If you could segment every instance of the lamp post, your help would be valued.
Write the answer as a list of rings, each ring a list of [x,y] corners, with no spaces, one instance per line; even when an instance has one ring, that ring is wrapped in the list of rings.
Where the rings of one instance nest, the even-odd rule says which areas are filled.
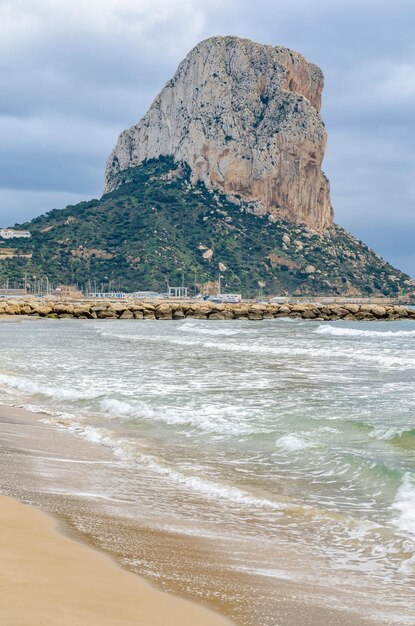
[[[218,283],[218,297],[221,293],[221,277],[222,279],[221,273],[225,272],[227,269],[227,268],[223,263],[219,262],[218,265],[219,272]]]
[[[263,289],[266,285],[267,284],[263,281],[258,281],[259,290],[258,299],[261,301],[263,298]]]

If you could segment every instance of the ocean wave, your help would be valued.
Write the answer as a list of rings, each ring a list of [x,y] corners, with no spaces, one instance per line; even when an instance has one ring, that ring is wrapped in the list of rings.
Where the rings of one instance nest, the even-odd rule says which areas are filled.
[[[228,486],[195,476],[188,476],[176,470],[160,464],[155,458],[147,455],[139,454],[137,449],[132,442],[124,438],[116,438],[108,429],[76,424],[69,424],[64,427],[91,443],[105,446],[111,449],[116,457],[124,461],[138,463],[152,472],[168,479],[177,485],[201,496],[217,500],[224,500],[234,504],[247,506],[282,513],[286,508],[283,503],[256,497],[236,487]]]
[[[175,470],[160,464],[151,457],[142,455],[140,459],[143,464],[157,474],[167,478],[176,484],[198,494],[211,499],[220,500],[224,500],[234,504],[247,506],[281,513],[287,508],[283,503],[256,497],[236,487],[228,486],[194,476],[187,476]]]
[[[0,384],[12,389],[26,393],[32,396],[39,395],[56,400],[65,400],[71,402],[75,402],[81,400],[95,399],[103,395],[102,392],[95,391],[90,389],[86,390],[64,389],[66,388],[47,385],[24,378],[2,374],[0,377]]]
[[[415,428],[411,428],[383,425],[376,425],[368,421],[350,418],[343,419],[338,417],[339,425],[343,427],[346,431],[353,430],[364,435],[376,440],[397,443],[399,443],[404,440],[408,440],[408,443],[411,439],[415,441]]]
[[[212,336],[232,336],[241,334],[241,329],[238,325],[238,328],[233,327],[233,328],[226,326],[225,328],[223,324],[219,325],[214,322],[212,324],[212,321],[208,322],[209,326],[203,326],[194,321],[188,321],[181,323],[178,329],[182,332],[188,332],[188,333]]]
[[[237,505],[243,505],[275,512],[284,511],[286,507],[283,503],[256,497],[236,487],[228,486],[195,476],[188,476],[176,470],[160,464],[155,458],[147,455],[139,454],[136,447],[132,447],[134,443],[124,438],[115,438],[110,431],[104,428],[99,428],[77,424],[69,424],[64,427],[91,443],[105,446],[111,449],[116,457],[124,461],[134,462],[138,463],[157,475],[165,477],[177,485],[202,496],[212,499],[224,500]]]
[[[406,473],[403,478],[400,486],[398,490],[394,501],[391,508],[398,513],[393,521],[396,527],[402,531],[415,537],[415,477],[409,473]]]
[[[172,426],[187,428],[192,428],[197,430],[224,436],[239,436],[257,433],[259,429],[241,422],[241,409],[232,409],[226,406],[222,407],[206,404],[198,408],[170,407],[165,407],[157,409],[143,403],[131,404],[125,401],[112,398],[106,398],[100,401],[100,409],[110,417],[131,420],[145,420],[162,423]]]
[[[356,329],[325,325],[319,325],[317,329],[315,330],[316,334],[333,336],[352,337],[366,337],[368,338],[373,337],[386,338],[415,337],[415,330],[386,331],[372,330]]]
[[[231,341],[216,341],[193,338],[189,339],[170,339],[168,343],[188,348],[192,346],[204,349],[230,353],[259,355],[289,359],[291,362],[296,357],[318,360],[325,359],[331,361],[342,358],[348,362],[350,360],[367,363],[374,363],[387,368],[413,369],[415,365],[415,358],[409,358],[407,354],[387,355],[380,353],[375,354],[366,350],[357,350],[350,348],[339,349],[338,345],[333,344],[325,346],[313,345],[308,341],[302,345],[290,343],[285,345],[278,341],[268,340],[267,344],[260,345],[257,341],[243,342],[238,343]]]
[[[262,344],[252,337],[237,342],[232,340],[232,336],[226,337],[227,332],[239,332],[235,329],[223,329],[223,339],[215,341],[215,333],[212,325],[212,331],[208,329],[206,333],[193,333],[185,331],[187,336],[178,335],[166,337],[162,335],[138,335],[118,333],[97,329],[98,334],[102,337],[135,344],[145,342],[160,343],[182,347],[187,350],[194,348],[223,353],[234,353],[242,355],[250,355],[282,358],[286,357],[291,361],[296,357],[330,360],[343,358],[346,362],[352,361],[377,364],[382,367],[394,369],[415,369],[415,359],[407,354],[392,354],[374,353],[367,349],[356,350],[344,343],[341,350],[337,344],[313,345],[308,341],[303,344],[294,343],[291,338],[287,344],[276,338],[267,338],[267,342]],[[348,336],[376,336],[397,338],[401,337],[401,333],[410,333],[415,335],[415,331],[376,331],[342,328],[321,325],[314,332],[319,335]],[[191,328],[197,326],[195,322],[183,322],[182,327],[187,325]]]
[[[294,434],[287,434],[277,439],[276,443],[275,445],[279,448],[283,449],[290,452],[294,452],[313,447],[318,444],[306,440]]]
[[[398,443],[410,444],[411,442],[415,444],[415,428],[409,429],[404,428],[392,427],[375,427],[369,434],[370,437],[380,440]]]
[[[126,461],[130,460],[134,457],[131,450],[132,442],[121,439],[115,439],[112,435],[110,431],[103,428],[98,428],[90,426],[82,426],[78,424],[66,426],[67,428],[90,443],[102,445],[111,449],[114,455],[121,460]]]
[[[104,331],[100,329],[96,329],[98,335],[104,338],[115,339],[131,343],[140,342],[140,344],[143,340],[143,336],[141,335],[126,334],[107,331]]]
[[[358,419],[348,418],[344,419],[340,417],[337,418],[340,429],[344,429],[346,433],[351,430],[361,434],[362,436],[398,445],[402,447],[410,447],[415,444],[415,428],[403,426],[376,425],[368,421]]]
[[[118,400],[114,398],[106,398],[100,401],[100,405],[101,409],[108,415],[112,417],[139,417],[137,410],[131,405],[127,402]]]

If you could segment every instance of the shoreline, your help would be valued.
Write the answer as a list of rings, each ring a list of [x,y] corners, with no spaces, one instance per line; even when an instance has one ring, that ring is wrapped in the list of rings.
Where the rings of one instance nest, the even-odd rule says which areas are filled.
[[[57,626],[70,626],[77,624],[84,626],[140,626],[181,626],[197,624],[201,626],[232,626],[230,621],[196,604],[156,589],[138,576],[122,569],[107,555],[72,539],[58,532],[54,519],[34,507],[19,502],[12,498],[0,495],[0,522],[2,530],[0,537],[0,622],[12,625],[24,625],[32,623],[35,615],[36,623],[53,623]]]
[[[71,626],[76,623],[82,626],[118,626],[134,624],[138,626],[228,626],[245,623],[241,613],[234,614],[229,605],[214,601],[213,596],[203,603],[199,603],[200,596],[178,586],[166,587],[160,579],[155,586],[140,568],[131,569],[123,558],[122,541],[118,532],[135,533],[139,542],[149,540],[148,531],[132,520],[126,526],[110,513],[100,510],[99,500],[94,502],[94,494],[85,492],[82,483],[78,488],[82,493],[82,499],[77,501],[75,491],[65,491],[73,482],[73,468],[82,467],[82,463],[106,465],[111,456],[107,448],[78,439],[71,433],[45,421],[48,413],[34,413],[24,408],[0,403],[0,461],[4,476],[0,483],[0,510],[0,523],[5,526],[1,516],[3,498],[10,497],[15,503],[29,502],[31,506],[24,510],[41,516],[44,523],[49,526],[48,535],[52,540],[65,543],[70,558],[85,547],[83,558],[103,559],[108,569],[108,578],[111,589],[122,574],[129,577],[129,587],[134,584],[137,588],[136,599],[151,595],[143,606],[148,611],[143,622],[134,617],[134,621],[113,621],[98,619],[94,610],[100,611],[101,601],[96,602],[87,621],[74,621],[72,616],[68,621],[54,622],[59,626]],[[309,626],[373,626],[380,622],[332,605],[322,605],[318,600],[321,591],[317,582],[315,588],[298,587],[296,583],[280,580],[272,592],[276,601],[275,612],[275,623],[294,626],[300,622]],[[178,548],[171,543],[172,537],[156,530],[155,559],[164,558]],[[94,532],[93,526],[97,520],[100,527],[114,524],[115,543],[104,544]],[[65,466],[66,479],[50,480],[45,473],[48,458]],[[203,558],[209,558],[209,545],[187,538],[178,549],[195,551]],[[24,626],[31,621],[13,621],[11,613],[4,622],[13,625]],[[44,459],[46,464],[37,468],[32,461],[39,458]],[[73,521],[79,513],[85,523],[79,525]],[[19,552],[13,551],[13,562],[20,562]],[[3,545],[0,539],[0,557],[4,564]],[[14,531],[14,539],[20,546],[19,534]],[[39,578],[33,569],[32,584]],[[310,602],[312,589],[316,594],[315,601]],[[78,456],[72,457],[74,441]],[[4,572],[0,567],[0,587]],[[0,588],[0,606],[8,606],[3,604]],[[22,597],[15,608],[20,609]],[[75,572],[70,580],[76,580]],[[4,616],[0,609],[0,621]],[[232,614],[234,621],[226,616]],[[48,484],[57,488],[48,489]],[[180,576],[180,567],[175,572]],[[57,575],[52,577],[56,584]],[[17,585],[18,595],[21,586]],[[158,554],[160,541],[162,545]]]

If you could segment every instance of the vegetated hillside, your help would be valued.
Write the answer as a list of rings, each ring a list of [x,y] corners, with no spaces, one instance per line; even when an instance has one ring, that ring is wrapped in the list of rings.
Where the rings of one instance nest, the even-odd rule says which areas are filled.
[[[266,283],[265,292],[271,294],[377,294],[394,295],[408,287],[409,277],[394,268],[342,228],[333,226],[322,234],[317,234],[304,226],[253,214],[247,204],[237,204],[206,188],[203,183],[191,185],[189,168],[185,165],[178,165],[168,156],[122,171],[117,189],[101,198],[50,212],[20,226],[31,231],[31,239],[12,240],[16,254],[32,254],[32,258],[13,258],[0,261],[0,279],[9,278],[9,284],[34,276],[47,276],[52,283],[77,283],[82,287],[90,280],[126,290],[165,290],[166,282],[181,284],[183,274],[185,283],[190,286],[217,280],[221,263],[223,290],[251,295],[257,294],[259,280]]]

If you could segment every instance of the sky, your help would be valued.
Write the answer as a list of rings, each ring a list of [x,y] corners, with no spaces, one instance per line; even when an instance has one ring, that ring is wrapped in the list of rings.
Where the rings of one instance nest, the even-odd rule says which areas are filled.
[[[189,50],[202,39],[214,35],[239,35],[265,44],[282,45],[296,50],[321,67],[325,76],[322,114],[328,133],[328,145],[323,168],[330,179],[335,221],[360,238],[393,264],[415,277],[415,0],[207,0],[20,0],[0,0],[0,227],[25,221],[46,211],[102,195],[105,162],[121,131],[138,121]]]

